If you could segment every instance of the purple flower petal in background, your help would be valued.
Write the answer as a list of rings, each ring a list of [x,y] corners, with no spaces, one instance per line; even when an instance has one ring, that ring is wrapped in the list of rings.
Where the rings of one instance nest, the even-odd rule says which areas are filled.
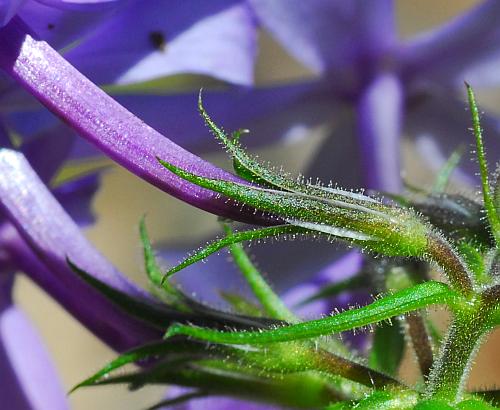
[[[400,55],[403,65],[403,75],[410,78],[414,81],[432,82],[434,86],[463,87],[463,80],[472,81],[475,86],[500,85],[499,67],[500,49],[500,28],[498,24],[500,13],[500,3],[495,0],[487,0],[480,3],[468,12],[435,29],[420,35],[404,44]],[[489,70],[497,71],[486,78],[474,75],[474,67],[481,67],[481,71],[485,71],[485,65],[489,65]]]
[[[49,183],[59,169],[62,167],[63,163],[68,157],[74,142],[74,134],[67,129],[69,128],[62,126],[57,126],[41,133],[21,145],[20,150],[24,155],[34,170],[36,170],[37,174],[45,183]]]
[[[143,0],[136,0],[130,2],[115,16],[102,25],[80,44],[64,55],[72,64],[96,83],[125,83],[138,82],[180,73],[189,73],[202,74],[239,84],[251,84],[253,80],[253,69],[256,52],[256,32],[253,20],[244,1],[240,0],[213,0],[209,2],[203,2],[188,0],[157,0],[145,6]]]
[[[414,137],[417,150],[433,170],[437,171],[457,147],[464,147],[466,152],[461,167],[454,171],[454,175],[461,182],[474,187],[477,183],[477,163],[473,160],[474,156],[468,153],[473,147],[474,142],[470,132],[470,118],[461,101],[445,93],[435,93],[424,98],[416,98],[407,114],[407,130]],[[493,157],[500,152],[500,120],[489,113],[483,113],[481,120],[482,129],[485,136],[484,141],[486,152],[490,152]]]
[[[315,179],[317,178],[325,184],[331,183],[343,188],[352,189],[363,189],[367,170],[362,168],[362,163],[360,141],[355,138],[349,138],[348,135],[354,135],[357,130],[354,113],[344,111],[338,122],[330,131],[324,141],[319,146],[313,154],[305,171],[304,174]]]
[[[17,1],[7,0],[6,2],[4,20],[0,20],[0,26],[5,25],[17,14],[42,38],[57,48],[65,46],[69,44],[93,28],[104,19],[110,16],[118,7],[127,2],[124,0],[99,0],[83,2],[48,0],[25,0]]]
[[[399,142],[397,136],[400,131],[413,130],[411,125],[406,122],[405,114],[415,108],[414,100],[431,99],[435,93],[445,92],[450,99],[463,90],[463,79],[474,78],[487,71],[489,84],[499,84],[500,61],[499,30],[497,22],[500,17],[499,2],[486,1],[441,27],[413,40],[403,42],[396,39],[393,4],[389,1],[378,2],[375,7],[364,1],[330,1],[316,0],[292,7],[285,1],[268,2],[259,0],[249,0],[258,21],[292,55],[322,75],[324,100],[343,102],[356,112],[357,136],[362,152],[365,180],[363,185],[378,189],[389,190],[398,189],[401,184],[397,179],[399,163]],[[441,118],[439,128],[453,127],[453,123],[445,119],[447,105],[436,105],[434,114],[437,120]],[[439,146],[444,147],[449,139],[438,141]],[[337,177],[332,169],[330,176],[334,181]],[[460,133],[460,137],[467,134],[464,128]],[[499,148],[493,141],[493,151]],[[373,147],[383,147],[377,152]],[[460,90],[450,89],[458,85]],[[353,138],[351,133],[344,138]],[[373,119],[379,118],[375,125]],[[452,129],[447,135],[453,135]]]
[[[241,128],[247,128],[251,131],[242,141],[246,145],[254,147],[284,140],[294,140],[307,137],[311,128],[333,121],[339,112],[338,103],[326,97],[323,91],[323,84],[304,84],[258,88],[234,87],[229,91],[208,90],[203,93],[205,105],[213,119],[229,131]],[[158,131],[168,135],[173,135],[187,149],[197,152],[221,149],[204,124],[195,108],[196,97],[194,93],[167,95],[117,95],[115,99]]]
[[[14,306],[11,297],[12,275],[2,271],[0,290],[0,380],[0,396],[2,400],[2,405],[11,410],[45,410],[49,409],[58,410],[70,409],[67,398],[56,371],[48,356],[42,342],[22,311]]]
[[[399,79],[396,75],[387,73],[376,77],[373,81],[365,90],[359,101],[357,109],[358,131],[360,136],[363,155],[364,170],[371,170],[366,175],[365,183],[367,188],[379,189],[391,192],[399,192],[401,188],[400,167],[400,150],[399,141],[402,121],[403,89]]]
[[[4,0],[0,5],[0,26],[7,24],[10,20],[17,12],[26,0]]]
[[[361,0],[336,1],[324,0],[310,0],[306,2],[295,2],[292,7],[288,0],[249,0],[262,25],[297,59],[320,74],[338,70],[342,70],[347,66],[357,62],[360,56],[368,61],[374,53],[377,57],[393,44],[395,37],[394,13],[392,1],[385,0],[374,3]]]
[[[99,175],[95,174],[90,174],[78,179],[66,182],[53,190],[53,193],[58,202],[62,205],[65,210],[76,223],[80,227],[85,227],[95,222],[95,217],[91,208],[91,202],[99,187]]]

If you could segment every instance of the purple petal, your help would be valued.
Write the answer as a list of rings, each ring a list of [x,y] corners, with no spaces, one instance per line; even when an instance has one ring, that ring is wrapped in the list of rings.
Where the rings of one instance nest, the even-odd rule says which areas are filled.
[[[212,213],[238,220],[262,222],[262,217],[254,214],[251,209],[243,213],[237,204],[230,203],[213,192],[200,188],[173,175],[158,163],[157,157],[200,175],[218,179],[237,180],[234,176],[206,162],[178,146],[154,130],[121,106],[83,76],[69,64],[45,42],[35,40],[25,32],[26,28],[15,18],[10,24],[0,31],[0,64],[5,71],[19,82],[38,99],[82,136],[86,138],[113,159],[137,175],[161,189],[182,200]]]
[[[498,23],[500,16],[500,3],[496,0],[488,0],[477,5],[470,11],[458,17],[439,28],[419,36],[408,43],[402,51],[401,59],[404,61],[406,76],[417,77],[421,80],[427,81],[430,79],[442,85],[462,86],[464,80],[473,80],[468,77],[464,77],[465,73],[472,75],[474,67],[490,61],[494,63],[500,58],[500,27]],[[497,85],[500,80],[497,67],[497,73],[494,80]]]
[[[280,140],[296,140],[307,135],[311,128],[333,121],[338,108],[337,103],[325,89],[325,84],[317,82],[303,84],[252,89],[248,88],[234,88],[224,91],[204,91],[204,101],[208,111],[215,121],[229,131],[247,127],[251,132],[243,141],[245,145],[256,146]],[[118,95],[117,100],[139,117],[159,131],[168,135],[175,135],[177,140],[182,142],[183,146],[198,152],[220,148],[204,124],[194,106],[196,99],[195,93],[177,95]]]
[[[55,48],[61,48],[73,42],[88,33],[106,19],[112,16],[114,11],[118,6],[127,3],[123,0],[120,0],[82,4],[78,4],[64,1],[46,0],[28,0],[18,14],[35,33],[42,39],[48,42]]]
[[[345,67],[356,61],[369,59],[383,55],[393,44],[395,35],[394,18],[394,13],[392,1],[388,0],[369,2],[362,0],[311,0],[300,2],[294,2],[292,7],[288,0],[249,0],[257,16],[264,27],[275,36],[278,41],[286,48],[289,53],[315,71],[320,73]]]
[[[97,83],[126,83],[139,82],[174,74],[185,73],[203,74],[238,84],[251,84],[253,80],[253,67],[256,54],[256,27],[244,1],[238,0],[213,0],[205,2],[182,0],[156,0],[145,6],[143,0],[135,0],[99,28],[81,44],[66,54],[66,58],[82,72]]]
[[[5,225],[0,233],[0,242],[22,270],[26,272],[69,311],[106,342],[116,349],[121,350],[143,343],[158,335],[150,328],[129,317],[79,279],[69,268],[66,262],[67,256],[77,265],[92,274],[100,280],[117,289],[144,300],[150,300],[146,293],[132,284],[123,276],[100,254],[90,245],[75,225],[32,170],[22,155],[14,151],[4,149],[0,151],[0,173],[4,176],[0,180],[0,208],[5,215],[15,226],[17,230]]]
[[[23,103],[29,104],[32,101],[27,101],[23,102],[12,111],[7,113],[5,117],[5,121],[8,128],[21,135],[24,141],[25,141],[53,128],[60,122],[57,118],[40,104],[30,95],[14,83],[14,87],[19,91],[22,91],[26,98],[35,102],[36,108]],[[1,94],[0,98],[7,104],[11,94]]]
[[[8,23],[12,18],[18,11],[26,0],[5,0],[0,3],[0,27]]]
[[[58,410],[69,409],[67,398],[56,371],[40,338],[25,315],[17,308],[5,299],[11,296],[2,295],[0,314],[0,380],[0,396],[2,400],[2,407],[12,410],[22,410],[26,409],[39,410],[53,409]]]
[[[378,76],[370,83],[363,93],[358,104],[357,113],[358,130],[362,149],[363,168],[366,178],[365,187],[393,192],[397,192],[401,189],[400,166],[400,146],[399,141],[401,129],[403,94],[403,90],[399,79],[393,74],[386,73]]]
[[[409,135],[415,140],[417,148],[421,153],[423,158],[431,168],[437,171],[444,163],[454,150],[462,146],[466,148],[466,152],[474,150],[473,146],[475,141],[470,129],[472,122],[469,112],[466,108],[466,103],[445,94],[434,94],[425,96],[411,104],[408,111],[406,127]],[[487,157],[492,161],[497,160],[500,149],[500,123],[498,119],[488,114],[483,114],[481,120]],[[474,185],[479,183],[478,173],[479,169],[473,155],[464,155],[458,170],[454,172],[460,181]]]
[[[489,87],[498,87],[500,84],[500,52],[494,52],[499,50],[494,50],[480,60],[478,59],[477,63],[472,63],[464,68],[464,70],[455,76],[457,86],[462,86],[464,80],[470,84],[473,84],[476,89],[480,87],[484,88]],[[498,40],[500,42],[500,35]]]

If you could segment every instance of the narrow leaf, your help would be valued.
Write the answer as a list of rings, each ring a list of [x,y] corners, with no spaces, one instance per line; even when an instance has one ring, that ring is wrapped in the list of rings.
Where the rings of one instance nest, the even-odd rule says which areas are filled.
[[[210,329],[174,324],[167,331],[165,337],[169,337],[179,334],[190,336],[199,339],[217,343],[240,344],[264,344],[314,338],[373,324],[396,316],[434,304],[451,304],[458,295],[446,285],[440,282],[430,281],[395,293],[361,308],[346,311],[330,317],[277,328],[269,330],[256,331],[231,332],[215,331]]]
[[[488,169],[483,141],[482,130],[480,122],[480,117],[473,90],[466,82],[470,110],[471,110],[474,134],[476,138],[476,142],[477,158],[479,163],[484,204],[486,212],[497,246],[500,246],[500,218],[496,210],[493,197],[490,186]]]
[[[188,351],[188,344],[170,343],[166,343],[163,341],[158,343],[142,346],[131,350],[122,354],[102,368],[90,377],[79,383],[71,389],[69,394],[82,387],[93,385],[101,379],[108,376],[113,371],[131,363],[135,363],[153,357],[173,352],[184,352]]]
[[[163,297],[166,303],[182,311],[190,311],[190,309],[187,305],[187,297],[177,289],[167,280],[163,280],[163,274],[156,260],[146,227],[145,222],[145,217],[141,218],[139,227],[140,231],[140,236],[143,248],[145,267],[149,279],[153,285],[164,290]]]
[[[156,257],[155,257],[151,242],[148,234],[145,222],[145,217],[143,216],[140,221],[139,229],[140,231],[140,236],[142,244],[146,271],[151,282],[157,286],[159,286],[162,281],[163,275],[159,266],[156,261]],[[163,283],[163,288],[169,293],[175,292],[175,289],[173,289],[169,282]]]
[[[164,279],[195,263],[224,248],[243,241],[248,241],[270,237],[274,237],[282,235],[289,235],[306,233],[310,232],[308,230],[290,225],[281,225],[272,227],[239,232],[234,233],[219,240],[212,242],[205,247],[201,249],[191,256],[187,258],[178,265],[171,269],[164,275]]]

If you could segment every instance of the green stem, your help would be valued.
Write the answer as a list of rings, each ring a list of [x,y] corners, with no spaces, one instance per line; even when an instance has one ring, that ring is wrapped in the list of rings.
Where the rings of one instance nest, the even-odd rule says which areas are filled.
[[[431,372],[429,378],[426,391],[427,396],[445,400],[450,402],[455,403],[461,400],[466,386],[466,381],[475,355],[480,345],[482,339],[487,330],[487,325],[489,313],[489,309],[482,304],[476,303],[474,307],[458,313],[454,319]]]
[[[228,246],[235,263],[245,278],[252,291],[263,307],[265,311],[270,317],[282,320],[291,323],[298,323],[299,319],[290,311],[280,298],[273,290],[262,276],[259,271],[251,261],[240,243],[234,243]],[[227,237],[231,237],[233,233],[231,229],[227,224],[222,224]]]

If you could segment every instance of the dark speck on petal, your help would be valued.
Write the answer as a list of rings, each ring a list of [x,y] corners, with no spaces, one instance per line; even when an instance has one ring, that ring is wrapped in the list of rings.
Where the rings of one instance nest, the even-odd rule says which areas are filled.
[[[151,43],[154,47],[156,49],[159,51],[165,51],[166,46],[166,42],[165,37],[163,33],[159,31],[153,31],[149,33],[149,39]]]

